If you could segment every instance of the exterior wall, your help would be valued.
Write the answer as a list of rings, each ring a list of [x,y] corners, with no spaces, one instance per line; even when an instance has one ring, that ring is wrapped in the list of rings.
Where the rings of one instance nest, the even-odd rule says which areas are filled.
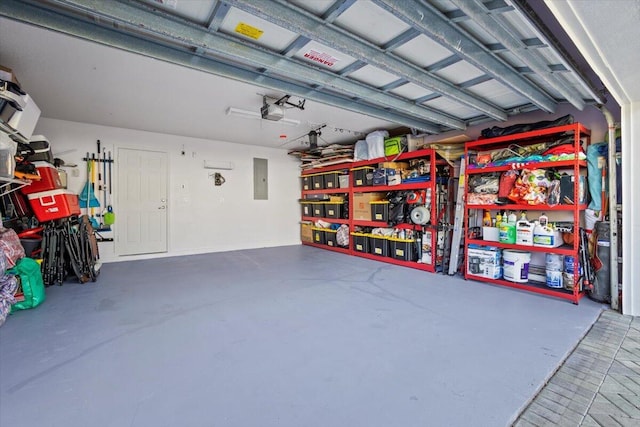
[[[623,295],[622,310],[623,314],[635,316],[640,316],[640,261],[640,216],[633,213],[640,212],[640,194],[638,190],[638,182],[640,182],[640,169],[638,165],[640,161],[640,102],[633,102],[622,107],[622,187],[623,193],[622,197],[623,205],[622,243],[623,255],[622,290]]]

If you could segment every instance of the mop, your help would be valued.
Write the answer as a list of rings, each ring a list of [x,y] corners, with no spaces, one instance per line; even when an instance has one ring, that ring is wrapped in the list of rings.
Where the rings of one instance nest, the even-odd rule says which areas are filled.
[[[89,156],[89,154],[87,151],[85,159],[87,163],[87,180],[82,190],[79,195],[79,206],[86,209],[86,214],[89,215],[89,210],[100,206],[99,202],[95,196],[93,187],[91,181],[92,173],[92,161]]]

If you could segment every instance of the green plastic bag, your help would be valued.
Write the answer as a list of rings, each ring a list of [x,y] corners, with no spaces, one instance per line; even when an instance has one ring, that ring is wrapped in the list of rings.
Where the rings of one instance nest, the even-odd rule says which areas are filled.
[[[43,282],[40,265],[33,259],[28,257],[24,257],[18,260],[14,268],[7,270],[7,274],[13,274],[19,276],[21,280],[22,289],[25,299],[13,305],[11,311],[13,311],[33,308],[41,304],[45,299],[45,288]]]

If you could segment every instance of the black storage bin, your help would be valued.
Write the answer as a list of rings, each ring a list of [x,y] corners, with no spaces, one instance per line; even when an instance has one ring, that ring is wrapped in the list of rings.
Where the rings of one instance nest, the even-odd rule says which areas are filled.
[[[343,172],[338,171],[334,171],[332,172],[328,172],[324,174],[324,188],[327,189],[331,189],[340,188],[339,178],[342,173]]]
[[[306,217],[310,217],[313,216],[313,205],[312,203],[307,201],[302,201],[304,202],[300,202],[301,206],[301,210],[302,216]]]
[[[324,174],[316,174],[311,176],[312,180],[312,189],[315,190],[319,190],[324,189]]]
[[[389,241],[386,236],[373,235],[369,235],[369,245],[370,253],[376,255],[387,257],[389,256]]]
[[[325,231],[324,229],[314,228],[313,229],[313,242],[317,244],[326,244],[326,240]]]
[[[29,147],[33,152],[26,153],[25,158],[30,162],[41,161],[45,161],[53,164],[54,162],[53,154],[52,154],[49,141],[44,136],[40,135],[35,135],[31,137],[29,143]]]
[[[328,229],[324,231],[325,237],[325,244],[332,247],[337,247],[337,230],[334,230]]]
[[[389,239],[390,251],[390,256],[395,259],[407,261],[415,261],[417,257],[415,245],[415,240],[411,239]]]
[[[302,190],[311,190],[312,188],[312,176],[310,175],[304,175],[306,176],[302,176],[301,179]]]
[[[366,166],[364,167],[356,168],[352,169],[354,179],[352,184],[356,187],[369,186],[373,185],[373,174],[374,168]]]
[[[388,222],[389,216],[389,201],[370,201],[371,211],[371,215],[372,221],[377,221]]]
[[[319,217],[323,218],[325,216],[324,203],[325,202],[313,202],[311,203],[312,209],[312,216],[315,217]]]
[[[369,253],[369,235],[362,233],[351,233],[352,237],[353,246],[353,250],[358,252]]]
[[[343,210],[343,206],[344,206],[342,202],[324,202],[324,214],[326,218],[342,218]]]

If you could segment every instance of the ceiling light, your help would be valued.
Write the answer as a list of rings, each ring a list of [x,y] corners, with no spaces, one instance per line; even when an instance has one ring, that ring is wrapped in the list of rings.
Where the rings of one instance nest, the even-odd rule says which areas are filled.
[[[234,107],[230,107],[226,110],[226,114],[245,118],[256,119],[262,120],[262,118],[260,112],[245,110]],[[300,125],[300,121],[293,119],[284,118],[277,121],[267,120],[263,120],[265,122],[278,123],[285,125],[292,126],[296,126]]]

